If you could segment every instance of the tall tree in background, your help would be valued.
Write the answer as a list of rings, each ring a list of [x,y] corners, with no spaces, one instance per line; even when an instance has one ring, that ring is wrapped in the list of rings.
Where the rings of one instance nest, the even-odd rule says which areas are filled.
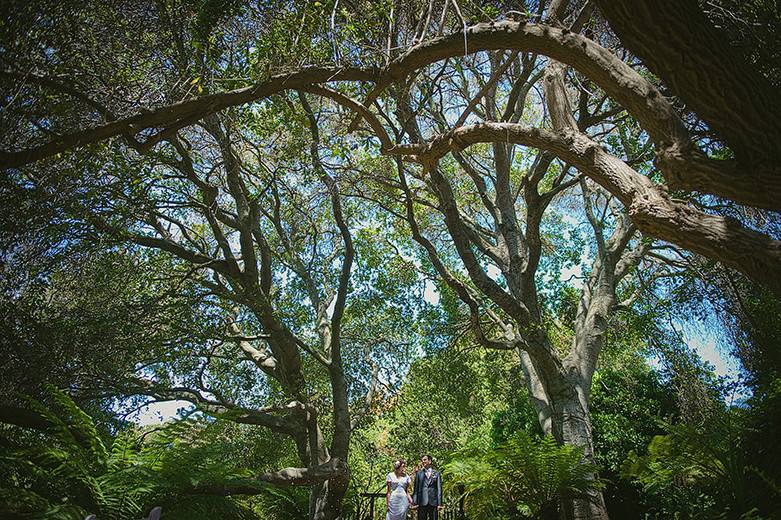
[[[113,392],[120,395],[146,395],[157,401],[186,400],[205,413],[242,424],[261,426],[292,439],[299,453],[300,466],[262,474],[236,482],[200,482],[192,492],[226,494],[260,493],[266,483],[311,486],[310,518],[337,518],[350,475],[347,466],[350,435],[371,402],[380,370],[374,351],[381,347],[386,358],[392,358],[398,323],[392,323],[393,309],[381,310],[404,285],[387,286],[386,297],[359,303],[351,313],[348,303],[356,252],[353,234],[360,230],[360,210],[343,206],[339,182],[321,159],[321,126],[304,95],[293,101],[281,97],[278,104],[261,114],[247,110],[211,115],[188,129],[159,136],[159,147],[135,147],[139,155],[112,147],[91,150],[85,161],[75,161],[67,171],[46,169],[31,177],[13,172],[12,182],[19,182],[22,193],[62,193],[58,211],[94,238],[162,255],[170,261],[155,276],[171,278],[192,289],[189,302],[199,321],[212,321],[207,335],[196,334],[196,327],[134,364],[135,379],[117,381]],[[146,62],[147,81],[168,81],[167,77],[214,58],[194,33],[195,51],[183,47],[179,30],[165,18],[173,13],[162,10],[157,15],[174,62],[162,72]],[[123,22],[111,9],[61,15],[83,17],[83,21],[110,20],[120,28],[147,13],[142,9]],[[62,52],[84,53],[107,66],[102,48],[72,46],[64,39]],[[361,273],[362,278],[392,263],[382,260],[382,248],[370,244],[375,256]],[[385,331],[365,327],[378,312],[386,316]],[[132,68],[103,70],[104,80],[113,75],[134,74]],[[138,48],[117,50],[132,63],[132,50],[148,51],[142,38]],[[189,82],[188,90],[202,90],[199,82]],[[290,124],[306,130],[289,132]],[[344,363],[352,365],[349,379]]]
[[[675,5],[659,15],[646,5],[638,18],[625,11],[627,3],[527,2],[522,12],[491,4],[430,0],[426,2],[272,2],[249,5],[225,1],[203,2],[196,10],[172,1],[151,5],[89,6],[71,11],[53,2],[14,3],[2,28],[1,80],[12,94],[3,99],[1,165],[9,183],[20,189],[62,186],[64,177],[75,182],[65,210],[98,237],[164,253],[200,291],[198,302],[221,319],[228,332],[198,342],[187,376],[138,380],[135,391],[161,399],[186,398],[206,412],[287,432],[298,446],[303,467],[257,479],[313,485],[311,515],[336,516],[344,489],[351,422],[342,348],[372,341],[343,341],[360,211],[346,202],[342,192],[348,171],[358,179],[366,172],[351,163],[351,154],[384,155],[393,159],[382,173],[405,205],[393,209],[407,223],[437,271],[470,310],[473,329],[483,345],[518,349],[541,424],[561,441],[591,446],[588,418],[589,388],[610,315],[620,308],[622,287],[644,255],[675,266],[676,248],[650,255],[650,240],[641,240],[637,232],[716,260],[781,294],[781,248],[774,210],[778,210],[777,123],[761,116],[777,112],[777,86],[758,77],[760,95],[747,104],[736,55],[692,0],[682,5],[703,40],[676,32],[679,23],[647,30],[637,20],[673,16]],[[571,344],[560,353],[545,328],[541,270],[544,216],[557,195],[579,187],[584,217],[591,227],[594,249]],[[258,403],[236,398],[209,378],[228,357],[225,347],[249,361],[265,383]],[[329,386],[330,444],[322,438],[324,418],[311,397],[311,373],[323,375]],[[676,65],[668,28],[697,62],[695,68]],[[605,517],[599,499],[575,503],[573,517]],[[684,109],[671,102],[644,65],[688,104]],[[627,304],[651,283],[651,276],[627,285]],[[440,215],[447,241],[433,234],[443,228],[421,220],[422,211]],[[369,398],[378,370],[364,370]],[[340,148],[322,147],[325,138],[342,138]],[[751,212],[766,217],[758,226],[744,217]],[[368,124],[369,138],[346,137],[347,132],[364,132]],[[313,105],[313,96],[330,99],[333,104]],[[713,88],[697,74],[717,78]],[[539,152],[515,154],[515,145]],[[719,57],[707,55],[711,40]]]
[[[398,359],[392,345],[409,342],[393,301],[414,285],[414,277],[381,288],[368,285],[382,268],[392,269],[394,253],[385,246],[365,241],[370,260],[357,272],[364,281],[352,282],[356,246],[352,235],[367,230],[357,223],[367,214],[357,206],[344,207],[338,184],[321,159],[320,128],[306,96],[290,100],[284,100],[253,118],[256,130],[235,129],[241,113],[210,117],[204,124],[170,137],[167,147],[131,162],[114,155],[94,172],[87,167],[79,179],[91,187],[87,197],[79,197],[79,187],[62,182],[62,176],[38,178],[27,186],[28,191],[70,191],[64,211],[96,239],[104,239],[167,258],[152,275],[166,279],[186,294],[195,320],[175,338],[160,338],[154,351],[144,351],[109,391],[119,395],[147,395],[156,401],[185,400],[206,414],[242,424],[260,426],[293,439],[302,465],[233,482],[200,482],[191,492],[223,495],[260,493],[266,484],[311,486],[310,517],[333,518],[339,516],[349,477],[348,462],[350,435],[371,403],[382,365]],[[305,131],[289,133],[272,118],[294,104],[304,117],[288,114]],[[349,306],[348,292],[382,294]]]
[[[614,198],[544,151],[531,154],[505,143],[494,143],[475,152],[456,150],[452,161],[418,155],[423,170],[416,172],[401,161],[396,161],[403,214],[414,239],[424,248],[436,272],[469,310],[472,330],[479,344],[487,348],[518,350],[525,386],[537,413],[542,431],[553,436],[561,443],[584,447],[586,460],[593,461],[593,446],[589,410],[591,382],[612,314],[621,308],[628,308],[656,276],[668,273],[666,269],[657,270],[650,261],[643,265],[644,279],[633,279],[640,261],[651,250],[651,242],[640,240],[632,223]],[[420,109],[413,111],[409,99],[396,99],[403,127],[395,131],[397,142],[406,130],[411,141],[425,148],[418,120],[434,121],[439,128],[446,128],[451,105],[466,105],[455,126],[465,122],[473,109],[486,120],[521,121],[528,103],[527,96],[542,75],[534,57],[527,54],[522,60],[513,52],[502,65],[498,55],[475,56],[475,69],[487,68],[493,72],[476,96],[469,98],[469,79],[480,85],[479,75],[468,76],[466,63],[460,71],[446,66],[436,68],[436,83],[454,93],[445,105],[426,99],[425,87],[419,92],[409,85],[407,91]],[[565,246],[546,236],[546,220],[556,219],[548,210],[560,194],[578,186],[582,200],[562,209],[569,219],[591,226],[593,251],[574,320],[571,339],[551,330],[544,301],[545,276],[558,277],[557,270],[546,274],[540,263],[556,262],[554,248]],[[590,500],[576,500],[568,513],[575,518],[607,516],[601,495],[596,491]],[[604,122],[611,114],[595,114],[587,111],[592,104],[582,95],[581,129]],[[503,77],[510,64],[522,70]],[[586,251],[573,251],[579,264]],[[557,233],[564,233],[565,224],[559,219]],[[430,85],[435,79],[417,79],[422,85]],[[444,223],[444,230],[431,221],[439,219]],[[626,301],[619,301],[620,291],[626,295]],[[425,217],[420,214],[422,208],[429,211]]]

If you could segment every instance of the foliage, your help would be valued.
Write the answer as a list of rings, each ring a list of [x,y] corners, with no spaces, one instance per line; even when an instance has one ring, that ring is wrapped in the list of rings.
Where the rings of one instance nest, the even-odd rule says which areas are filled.
[[[151,469],[140,455],[133,432],[118,434],[108,446],[98,432],[92,419],[78,407],[63,391],[51,389],[52,402],[48,407],[32,400],[30,406],[53,425],[43,434],[26,432],[19,433],[8,427],[3,427],[2,434],[5,447],[0,462],[2,466],[2,514],[16,518],[80,519],[90,512],[110,518],[127,519],[138,517],[153,491],[155,479]]]
[[[21,393],[38,397],[45,396],[44,384],[71,388],[83,406],[97,389],[109,387],[115,392],[121,387],[138,361],[155,357],[173,357],[165,346],[181,342],[185,334],[191,342],[201,335],[208,336],[213,323],[203,309],[192,305],[192,285],[156,278],[155,273],[170,266],[166,259],[156,255],[140,255],[121,250],[99,253],[75,254],[41,279],[31,284],[9,284],[8,291],[0,295],[0,364],[8,374],[0,384],[6,400]]]
[[[596,459],[601,468],[613,474],[617,474],[626,455],[631,450],[642,450],[655,434],[662,433],[660,425],[662,421],[671,417],[675,411],[674,398],[669,387],[663,384],[658,373],[640,365],[644,369],[644,373],[621,372],[614,370],[602,370],[595,376],[592,406],[592,423],[595,433],[594,439]]]
[[[595,260],[603,241],[638,191],[610,194],[586,178],[593,173],[530,147],[488,142],[465,148],[454,137],[440,163],[443,185],[418,164],[426,154],[399,160],[411,187],[401,195],[397,165],[348,108],[332,101],[340,94],[364,102],[399,145],[444,132],[465,105],[464,123],[512,121],[552,131],[537,83],[549,61],[534,47],[511,54],[466,48],[444,61],[420,68],[388,65],[408,51],[437,52],[449,39],[458,43],[467,24],[510,20],[544,22],[549,2],[306,1],[168,0],[112,3],[8,0],[0,20],[0,86],[9,92],[0,111],[0,146],[8,153],[137,114],[135,122],[110,139],[3,172],[0,178],[0,405],[25,392],[43,402],[28,404],[55,426],[41,433],[4,425],[3,490],[9,508],[35,515],[135,514],[153,502],[186,517],[301,518],[308,506],[304,491],[269,488],[254,478],[262,471],[314,463],[306,439],[318,438],[324,450],[340,425],[339,456],[348,456],[356,490],[382,482],[393,458],[431,452],[446,463],[453,485],[480,476],[468,499],[478,512],[515,515],[549,512],[558,493],[582,493],[578,451],[535,438],[541,431],[516,348],[567,355],[579,339],[593,337],[597,372],[577,389],[589,394],[596,460],[614,493],[639,504],[659,499],[662,514],[682,514],[700,496],[714,510],[777,512],[774,490],[781,479],[781,451],[774,439],[781,415],[779,338],[781,306],[772,293],[725,269],[631,232],[626,247],[648,257],[628,269],[589,331],[577,326],[594,288],[609,286],[590,278],[610,263]],[[646,180],[663,184],[664,161],[652,162],[661,142],[633,117],[631,104],[617,102],[581,70],[563,77],[577,100],[578,128]],[[705,315],[715,309],[742,362],[753,394],[740,409],[725,410],[711,373],[684,348],[658,309],[686,314],[692,306]],[[773,0],[717,0],[699,5],[766,77],[778,85],[778,8]],[[675,204],[673,214],[731,216],[746,228],[779,237],[779,217],[695,192],[657,199]],[[210,412],[143,433],[128,429],[121,413],[149,398],[191,399]],[[583,35],[632,65],[637,65],[591,3],[563,2],[569,19],[585,16]],[[411,239],[405,201],[442,263],[476,301],[473,306],[438,277],[431,258]],[[318,66],[334,67],[331,97],[294,75],[273,96],[263,96],[264,80],[296,70],[316,75]],[[244,482],[260,494],[250,500],[190,496],[199,485]],[[274,433],[228,421],[240,417],[287,422]],[[490,477],[502,482],[501,511],[486,509]],[[681,111],[694,141],[709,140],[706,124]],[[477,350],[475,324],[507,350]],[[356,255],[343,276],[338,265],[348,247],[344,234],[352,234]],[[632,483],[614,479],[627,453],[649,450],[625,466]],[[665,354],[661,374],[646,366],[650,348]],[[734,157],[720,144],[703,144],[714,161]],[[510,309],[528,309],[530,323],[515,322]],[[509,306],[481,289],[509,295],[521,305]],[[674,279],[679,285],[667,293],[657,277]],[[332,307],[337,281],[347,301]],[[334,194],[346,219],[337,226]],[[499,214],[484,198],[504,199]],[[451,228],[461,218],[467,225],[458,236]],[[262,257],[262,269],[251,270],[253,256]],[[47,383],[69,391],[47,394]],[[424,301],[433,287],[438,304]],[[579,369],[561,373],[562,385]],[[640,76],[660,82],[639,65]],[[440,198],[452,187],[454,201]],[[441,210],[458,207],[447,220]]]
[[[668,382],[664,380],[659,372],[651,369],[643,359],[639,358],[626,365],[611,364],[602,368],[595,374],[590,408],[594,440],[595,460],[600,467],[600,476],[606,480],[604,498],[611,514],[620,518],[636,516],[647,509],[647,497],[639,486],[620,477],[621,466],[631,450],[642,452],[654,436],[665,433],[662,427],[663,420],[672,420],[677,411],[674,391]]]
[[[501,444],[489,448],[468,450],[452,455],[449,462],[443,467],[444,480],[450,492],[457,496],[458,490],[463,487],[462,495],[471,514],[478,518],[520,518],[542,514],[549,515],[557,510],[559,500],[563,497],[587,496],[588,489],[596,483],[589,475],[596,470],[595,466],[582,463],[582,449],[567,445],[559,446],[551,436],[539,438],[519,430]]]
[[[656,507],[651,508],[655,518],[666,518],[676,513],[691,518],[760,518],[762,514],[774,515],[778,513],[778,483],[766,478],[762,482],[752,478],[759,470],[746,460],[746,410],[733,408],[717,411],[703,424],[680,423],[666,425],[666,435],[657,435],[651,441],[644,456],[631,451],[622,469],[623,476],[640,484],[655,500]],[[762,512],[757,509],[758,499],[769,494],[776,508]],[[752,479],[756,481],[756,488],[751,485]]]
[[[430,453],[438,462],[446,460],[446,454],[463,448],[479,430],[490,436],[492,419],[507,408],[507,403],[526,404],[525,394],[513,376],[515,368],[511,353],[482,351],[468,346],[468,341],[463,341],[463,351],[456,348],[443,349],[413,363],[397,394],[388,397],[378,408],[375,415],[354,436],[355,451],[351,460],[353,470],[361,484],[372,482],[382,485],[394,459],[401,457],[407,459],[411,471],[423,453]]]
[[[307,516],[308,510],[308,495],[305,489],[301,488],[283,488],[269,487],[266,492],[256,498],[253,502],[253,510],[257,512],[260,518],[271,520],[298,520]]]
[[[736,429],[742,455],[749,470],[745,476],[747,493],[750,501],[764,515],[778,515],[781,508],[781,496],[778,492],[778,484],[781,480],[781,447],[776,440],[781,414],[781,358],[776,339],[781,336],[781,301],[769,291],[739,274],[731,272],[713,263],[695,259],[698,270],[686,276],[686,281],[676,288],[674,303],[685,312],[691,312],[708,325],[720,325],[724,332],[723,347],[731,351],[743,367],[742,380],[746,387],[738,390],[744,394],[737,404],[741,412],[733,415],[732,428]],[[749,2],[744,7],[752,8]]]
[[[10,425],[0,425],[3,446],[0,457],[2,476],[0,483],[0,517],[11,518],[81,519],[92,512],[100,518],[135,519],[155,506],[163,506],[166,518],[175,519],[225,517],[241,519],[256,519],[258,510],[266,518],[277,520],[300,518],[307,507],[306,493],[264,486],[255,499],[236,499],[219,495],[200,494],[195,490],[199,484],[217,485],[237,481],[251,474],[245,466],[261,468],[293,456],[278,439],[248,434],[230,422],[208,421],[198,417],[170,423],[163,427],[143,432],[130,428],[113,434],[99,431],[94,421],[65,392],[50,387],[47,404],[29,399],[29,405],[49,426],[42,430],[21,429]],[[234,442],[224,442],[228,435]]]
[[[748,477],[748,488],[755,504],[765,513],[781,514],[781,447],[777,441],[777,434],[781,429],[781,378],[776,378],[772,383],[755,391],[745,404],[743,431],[743,445],[746,451],[746,460],[750,470]]]

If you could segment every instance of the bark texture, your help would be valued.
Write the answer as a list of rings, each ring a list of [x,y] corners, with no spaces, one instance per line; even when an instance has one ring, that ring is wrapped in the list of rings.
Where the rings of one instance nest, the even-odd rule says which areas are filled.
[[[736,160],[720,161],[710,160],[682,147],[660,147],[657,163],[672,188],[712,193],[747,205],[776,210],[781,209],[781,121],[781,90],[773,86],[730,41],[730,36],[714,27],[695,0],[597,0],[600,9],[625,46],[639,57],[648,68],[668,85],[673,93],[684,101],[735,153]]]
[[[729,35],[715,28],[707,18],[696,0],[597,0],[600,10],[626,47],[640,57],[645,65],[661,79],[720,135],[735,152],[741,163],[769,166],[778,175],[778,161],[781,156],[781,120],[769,114],[781,114],[781,98],[779,91],[730,42]]]
[[[717,259],[771,289],[777,294],[781,294],[781,242],[747,228],[730,218],[709,214],[676,201],[648,178],[639,174],[624,162],[604,151],[600,145],[585,135],[570,133],[559,133],[507,123],[485,123],[458,128],[434,139],[426,146],[399,145],[389,152],[422,156],[443,155],[452,149],[461,150],[476,143],[500,141],[511,142],[550,151],[589,175],[595,181],[617,197],[629,210],[629,214],[640,230],[710,258]]]

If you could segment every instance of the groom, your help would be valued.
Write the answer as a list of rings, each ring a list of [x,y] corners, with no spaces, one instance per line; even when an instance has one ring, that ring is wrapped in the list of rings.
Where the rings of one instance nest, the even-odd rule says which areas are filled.
[[[430,455],[424,455],[421,459],[422,468],[416,473],[415,478],[413,496],[413,503],[418,506],[418,520],[437,520],[439,511],[444,507],[442,504],[442,483],[440,473],[431,467],[432,460]]]

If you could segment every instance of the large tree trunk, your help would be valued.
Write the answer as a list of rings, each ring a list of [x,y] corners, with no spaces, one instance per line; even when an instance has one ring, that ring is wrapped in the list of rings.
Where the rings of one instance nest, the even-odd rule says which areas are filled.
[[[558,398],[554,398],[553,427],[553,433],[558,442],[562,444],[577,446],[583,448],[583,462],[593,464],[594,460],[593,438],[588,405],[588,398],[582,384],[571,385],[569,391]],[[601,490],[591,488],[587,497],[563,498],[561,516],[565,520],[608,520],[608,515]],[[590,473],[588,477],[593,480],[598,476],[594,473]]]
[[[302,461],[312,466],[328,463],[335,463],[340,471],[339,476],[314,484],[310,488],[308,518],[312,520],[336,520],[341,516],[343,499],[349,483],[349,468],[346,461],[346,442],[340,443],[338,453],[328,449],[317,421],[317,414],[312,410],[307,412],[308,430],[308,448],[305,452]]]
[[[347,386],[341,361],[340,351],[334,348],[332,364],[329,372],[333,398],[333,409],[334,431],[329,451],[320,447],[320,453],[329,453],[328,458],[337,462],[341,470],[340,476],[331,479],[313,488],[310,494],[310,519],[315,520],[334,520],[340,518],[343,506],[343,499],[349,484],[349,468],[347,463],[351,431]],[[317,444],[322,446],[323,440],[318,430]],[[336,340],[338,342],[338,330]]]
[[[521,350],[521,364],[525,377],[525,382],[534,406],[538,413],[538,419],[544,434],[553,436],[559,444],[577,446],[583,449],[583,462],[594,464],[594,454],[592,432],[588,405],[590,388],[590,380],[578,375],[574,367],[568,372],[563,366],[561,371],[556,373],[547,373],[539,366],[534,366],[526,353]],[[560,517],[564,520],[609,519],[601,490],[593,489],[586,498],[562,497],[560,504]],[[596,480],[597,474],[588,474],[589,478]]]
[[[583,449],[582,463],[594,464],[594,451],[589,409],[591,370],[586,374],[581,373],[571,359],[561,363],[555,370],[536,362],[522,349],[520,355],[521,366],[525,377],[525,384],[538,415],[539,422],[544,434],[553,436],[558,444],[576,446]],[[560,502],[560,519],[565,520],[605,520],[609,519],[601,490],[592,489],[586,497],[570,497],[562,496]],[[553,349],[543,331],[534,339],[538,349]],[[598,333],[584,336],[592,340],[602,338]],[[590,474],[586,477],[595,481],[597,474]],[[589,345],[595,349],[599,345]]]
[[[309,516],[311,520],[335,520],[341,517],[344,496],[346,493],[349,481],[349,473],[346,472],[344,476],[337,478],[333,478],[321,484],[312,487],[310,494],[310,509]]]

